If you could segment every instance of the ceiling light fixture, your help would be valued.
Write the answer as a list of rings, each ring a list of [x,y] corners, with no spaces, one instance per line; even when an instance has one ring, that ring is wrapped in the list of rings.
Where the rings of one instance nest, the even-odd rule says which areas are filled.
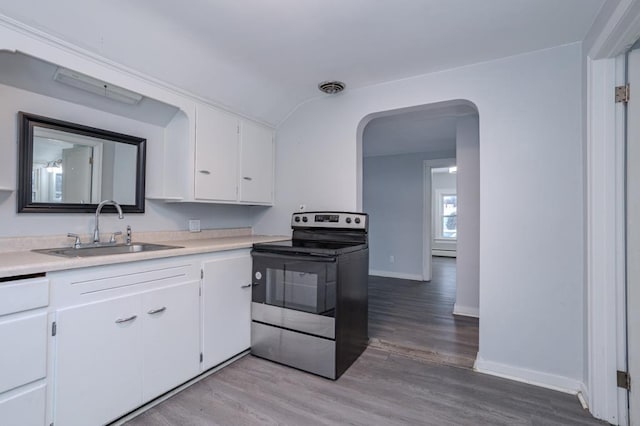
[[[62,67],[58,67],[53,77],[55,81],[111,99],[120,102],[132,105],[139,103],[143,97],[142,95],[83,74]]]
[[[449,167],[448,171],[450,172],[448,173],[457,173],[457,166],[452,166],[454,167]]]
[[[325,93],[330,94],[336,94],[342,92],[346,87],[345,83],[338,81],[325,81],[318,84],[319,90]]]
[[[45,167],[46,171],[50,173],[57,172],[62,172],[62,168],[61,163],[62,165],[62,159],[52,161],[48,162],[47,163]]]

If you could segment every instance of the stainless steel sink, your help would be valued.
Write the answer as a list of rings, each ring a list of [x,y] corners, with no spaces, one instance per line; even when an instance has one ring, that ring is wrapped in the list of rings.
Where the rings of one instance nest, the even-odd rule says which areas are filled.
[[[178,246],[143,243],[135,243],[130,245],[121,244],[115,245],[94,245],[78,248],[69,247],[63,248],[37,249],[32,251],[40,253],[71,258],[74,257],[86,257],[143,252],[183,248]]]

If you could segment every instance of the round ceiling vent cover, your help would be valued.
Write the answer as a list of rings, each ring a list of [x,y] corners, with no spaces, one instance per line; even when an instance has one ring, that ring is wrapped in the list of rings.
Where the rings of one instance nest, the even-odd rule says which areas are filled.
[[[330,94],[335,94],[340,92],[344,90],[346,86],[345,83],[338,81],[325,81],[318,84],[319,90],[325,93]]]

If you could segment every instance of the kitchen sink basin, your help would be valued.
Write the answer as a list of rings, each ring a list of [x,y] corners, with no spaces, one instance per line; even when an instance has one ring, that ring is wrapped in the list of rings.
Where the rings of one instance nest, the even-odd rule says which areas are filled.
[[[123,244],[111,245],[94,245],[78,248],[69,247],[63,248],[40,249],[32,250],[35,252],[58,256],[73,258],[74,257],[88,257],[108,255],[145,252],[182,248],[178,246],[143,243],[134,243],[130,245]]]

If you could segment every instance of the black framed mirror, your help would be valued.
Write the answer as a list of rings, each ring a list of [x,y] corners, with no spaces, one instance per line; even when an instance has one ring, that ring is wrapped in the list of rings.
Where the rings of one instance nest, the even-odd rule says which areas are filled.
[[[27,113],[19,111],[19,148],[17,208],[18,213],[79,213],[94,212],[101,200],[114,200],[120,204],[125,213],[145,213],[145,171],[146,139]],[[105,206],[105,211],[116,210],[111,206]]]

